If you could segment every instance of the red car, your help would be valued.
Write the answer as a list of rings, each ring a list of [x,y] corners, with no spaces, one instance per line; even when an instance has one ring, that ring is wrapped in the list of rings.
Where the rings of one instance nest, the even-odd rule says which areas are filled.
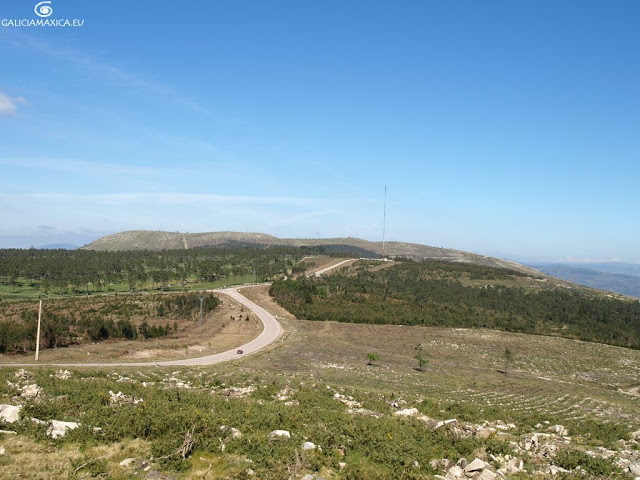
[[[237,349],[237,354],[243,354],[243,350],[239,349],[238,351]]]

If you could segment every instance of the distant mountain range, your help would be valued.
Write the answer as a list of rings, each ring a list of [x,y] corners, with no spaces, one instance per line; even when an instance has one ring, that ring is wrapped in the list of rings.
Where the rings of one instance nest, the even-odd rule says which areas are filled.
[[[383,242],[373,242],[356,238],[324,238],[306,239],[278,238],[271,235],[260,233],[225,232],[188,233],[139,230],[116,233],[103,237],[83,247],[82,249],[115,251],[120,250],[147,250],[181,249],[243,245],[249,245],[258,247],[281,246],[306,247],[323,247],[326,252],[345,251],[366,257],[375,256],[380,257],[383,253]],[[416,260],[435,259],[514,269],[534,275],[540,274],[533,269],[515,262],[462,251],[402,242],[385,242],[384,253],[389,256],[410,258]]]
[[[640,265],[614,262],[609,263],[577,264],[564,264],[530,265],[534,268],[546,274],[554,276],[563,280],[602,290],[606,290],[640,298]]]

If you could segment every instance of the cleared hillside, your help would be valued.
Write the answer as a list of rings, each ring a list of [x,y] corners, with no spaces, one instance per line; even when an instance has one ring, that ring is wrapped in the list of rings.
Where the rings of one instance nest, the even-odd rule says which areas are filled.
[[[236,245],[274,246],[278,245],[299,247],[340,246],[354,247],[382,255],[383,251],[382,242],[372,242],[357,238],[327,238],[305,239],[279,238],[271,235],[260,233],[226,232],[187,233],[137,230],[122,232],[106,236],[86,245],[83,249],[110,251],[137,250],[163,250]],[[535,269],[513,262],[463,251],[403,242],[386,242],[385,247],[386,254],[393,257],[404,257],[416,260],[435,259],[513,269],[530,273],[538,273]]]

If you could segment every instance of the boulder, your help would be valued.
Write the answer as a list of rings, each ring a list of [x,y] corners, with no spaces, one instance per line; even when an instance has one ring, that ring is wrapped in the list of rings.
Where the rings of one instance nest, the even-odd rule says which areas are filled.
[[[569,471],[563,468],[553,465],[552,465],[548,468],[550,468],[550,472],[553,477],[559,473],[569,473]]]
[[[449,420],[440,421],[435,425],[435,429],[437,429],[443,426],[451,424],[455,424],[457,423],[457,419],[447,419]]]
[[[497,474],[492,471],[488,469],[484,469],[480,475],[475,479],[478,480],[494,480],[497,476]]]
[[[304,442],[302,446],[302,449],[305,450],[314,450],[316,449],[316,445],[312,442]]]
[[[552,426],[548,428],[548,431],[551,431],[555,433],[560,436],[567,436],[569,433],[568,429],[567,429],[562,425],[557,424]]]
[[[459,461],[455,464],[459,467],[464,470],[468,464],[468,461],[464,458],[462,458],[458,460]]]
[[[242,437],[243,435],[238,429],[234,427],[230,427],[226,425],[222,425],[219,427],[220,431],[227,433],[228,437],[232,439],[238,439]]]
[[[446,478],[448,480],[453,480],[461,478],[465,475],[463,469],[458,466],[452,466],[447,473]]]
[[[483,470],[485,467],[485,462],[477,458],[475,458],[472,462],[467,465],[464,470],[465,473],[472,473],[474,472]]]
[[[0,456],[2,456],[6,455],[6,452],[5,447],[0,447]]]
[[[505,472],[510,475],[513,474],[517,473],[522,470],[523,466],[523,462],[517,458],[516,459],[515,457],[508,460],[505,468]]]
[[[41,392],[42,389],[36,384],[30,384],[32,385],[27,385],[21,388],[22,391],[21,396],[22,396],[26,398],[34,398],[38,396]]]
[[[496,431],[496,429],[492,427],[479,426],[476,430],[476,436],[483,439],[487,439],[490,435]]]
[[[75,422],[66,422],[62,421],[52,420],[50,426],[47,430],[47,434],[53,438],[63,437],[66,433],[67,430],[72,430],[78,427],[80,425]]]
[[[135,463],[135,458],[127,458],[125,459],[118,464],[123,467],[127,467],[131,466],[134,461]]]
[[[633,462],[635,463],[631,463],[628,468],[631,473],[636,476],[640,476],[640,462]]]
[[[290,432],[285,430],[275,430],[271,432],[270,431],[269,437],[272,438],[290,438],[291,436]]]
[[[19,413],[22,408],[21,404],[20,406],[5,405],[0,405],[0,419],[8,423],[13,423],[19,420]]]
[[[395,416],[403,416],[405,417],[417,415],[420,413],[417,408],[410,408],[406,409],[400,410],[393,412],[394,417]]]

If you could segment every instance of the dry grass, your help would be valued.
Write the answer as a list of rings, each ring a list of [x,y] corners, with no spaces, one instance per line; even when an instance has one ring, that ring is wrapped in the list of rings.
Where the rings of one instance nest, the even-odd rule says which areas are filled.
[[[150,443],[139,439],[107,445],[87,446],[83,447],[81,452],[77,447],[69,444],[56,445],[52,442],[48,444],[40,443],[24,436],[5,435],[0,439],[0,443],[6,450],[6,455],[0,458],[0,474],[2,478],[38,480],[43,480],[67,478],[95,478],[91,473],[90,469],[91,463],[78,471],[75,477],[74,472],[80,465],[93,460],[103,460],[106,465],[105,471],[109,473],[108,478],[119,479],[131,478],[130,472],[118,465],[123,459],[131,457],[141,459],[150,457]]]
[[[465,329],[413,326],[371,325],[295,320],[270,299],[266,286],[252,292],[252,297],[264,307],[278,315],[287,333],[286,339],[275,350],[247,360],[247,367],[283,374],[318,378],[325,382],[376,390],[412,393],[451,401],[494,404],[522,411],[543,411],[568,419],[595,418],[604,421],[624,421],[637,428],[640,424],[640,399],[623,391],[638,384],[640,373],[640,352],[623,348],[553,337],[509,333],[482,329]],[[431,357],[425,373],[416,372],[415,345],[424,342]],[[508,374],[502,373],[505,367],[503,353],[506,347],[514,354]],[[373,366],[366,366],[368,352],[377,353],[382,358]]]

